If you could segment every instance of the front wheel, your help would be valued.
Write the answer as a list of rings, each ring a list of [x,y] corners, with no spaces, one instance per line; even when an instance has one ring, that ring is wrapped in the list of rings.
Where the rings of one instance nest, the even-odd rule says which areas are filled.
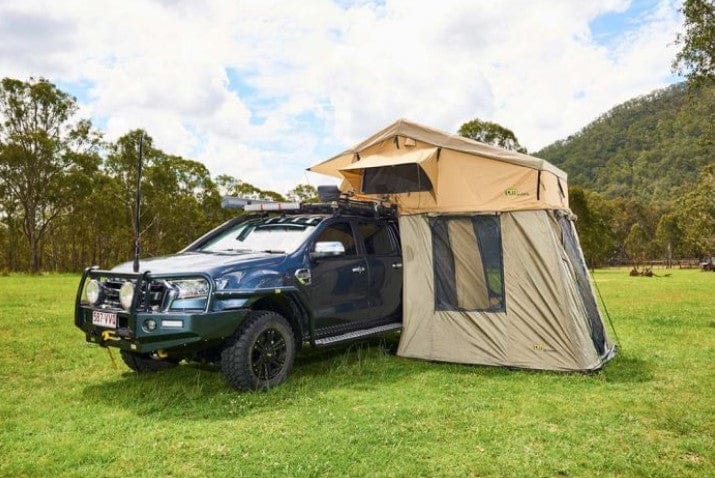
[[[149,354],[139,354],[131,351],[121,350],[120,353],[122,359],[127,366],[136,372],[142,373],[149,372],[156,372],[173,368],[178,365],[178,360],[169,358],[167,359],[162,359],[154,358]]]
[[[277,386],[286,380],[292,368],[296,351],[295,337],[289,323],[283,316],[271,311],[254,311],[249,313],[244,321],[228,342],[221,355],[221,369],[229,384],[236,389],[244,391],[253,390],[264,390]]]

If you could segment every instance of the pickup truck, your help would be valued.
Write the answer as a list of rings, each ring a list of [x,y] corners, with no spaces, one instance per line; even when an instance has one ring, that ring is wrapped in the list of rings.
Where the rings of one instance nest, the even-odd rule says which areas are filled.
[[[320,347],[387,333],[401,329],[402,263],[397,223],[393,209],[370,203],[342,199],[328,204],[302,204],[289,211],[240,215],[206,234],[175,255],[142,259],[140,272],[134,273],[131,261],[105,271],[94,267],[85,270],[78,288],[75,306],[75,325],[83,331],[88,342],[118,349],[127,366],[137,372],[161,371],[175,366],[181,361],[208,361],[218,364],[228,383],[237,390],[259,390],[277,386],[286,380],[292,368],[297,351],[305,344]]]

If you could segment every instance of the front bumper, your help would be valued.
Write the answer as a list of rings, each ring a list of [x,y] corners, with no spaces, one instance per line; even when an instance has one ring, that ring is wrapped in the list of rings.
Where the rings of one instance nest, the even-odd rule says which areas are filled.
[[[134,302],[129,311],[91,306],[82,300],[84,285],[89,278],[116,277],[134,281],[136,290],[142,290],[142,285],[161,277],[152,275],[148,272],[138,274],[116,273],[90,268],[85,270],[78,288],[75,304],[75,325],[85,332],[87,342],[143,353],[163,351],[176,355],[185,350],[200,348],[202,344],[230,337],[248,313],[248,309],[234,308],[226,310],[219,304],[214,308],[213,293],[215,289],[214,282],[207,274],[178,275],[173,273],[172,278],[193,277],[200,277],[208,281],[210,287],[208,300],[205,310],[177,311],[164,311],[152,310],[147,302],[143,304],[141,294],[136,294]],[[116,314],[116,329],[93,324],[92,315],[94,311]],[[153,330],[146,325],[149,320],[157,324]]]
[[[173,351],[199,347],[203,344],[228,337],[234,332],[248,311],[243,309],[216,312],[178,313],[139,312],[133,313],[111,311],[117,314],[117,328],[106,328],[92,324],[92,311],[108,312],[104,309],[94,308],[81,304],[78,313],[78,327],[85,332],[87,342],[143,353],[150,353],[162,350]],[[156,322],[156,328],[151,331],[145,325],[148,320]]]

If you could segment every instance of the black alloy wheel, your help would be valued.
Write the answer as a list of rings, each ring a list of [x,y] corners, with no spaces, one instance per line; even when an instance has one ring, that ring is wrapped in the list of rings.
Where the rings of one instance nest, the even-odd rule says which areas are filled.
[[[277,386],[286,380],[292,368],[297,348],[296,340],[290,324],[283,316],[273,311],[259,310],[250,312],[232,336],[227,341],[221,355],[221,369],[229,384],[235,389],[244,391],[257,390],[264,390]]]
[[[286,341],[279,331],[274,328],[265,329],[256,339],[251,350],[251,367],[254,375],[260,381],[268,381],[273,379],[279,375],[285,365],[288,351]]]

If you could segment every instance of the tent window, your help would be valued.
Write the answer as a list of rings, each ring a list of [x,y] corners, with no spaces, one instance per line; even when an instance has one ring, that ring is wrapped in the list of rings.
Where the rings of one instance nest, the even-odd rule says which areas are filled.
[[[502,250],[499,216],[470,216],[444,217],[433,218],[430,223],[432,235],[435,285],[435,310],[498,311],[505,311]]]
[[[402,164],[402,165],[379,167],[367,168],[363,170],[363,177],[362,192],[368,194],[388,194],[425,191],[432,191],[432,184],[429,178],[418,164]]]

